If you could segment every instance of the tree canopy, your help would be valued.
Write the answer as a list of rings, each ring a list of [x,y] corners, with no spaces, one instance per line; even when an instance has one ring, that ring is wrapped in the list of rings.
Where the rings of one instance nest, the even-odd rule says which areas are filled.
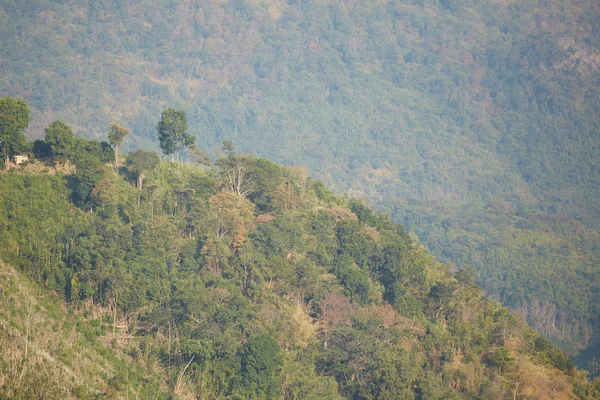
[[[127,129],[117,124],[113,123],[109,127],[108,138],[109,142],[113,148],[115,153],[115,167],[118,172],[118,150],[122,143],[124,139],[129,133]]]
[[[138,191],[141,191],[143,187],[143,181],[148,171],[156,167],[159,163],[160,159],[156,152],[139,149],[128,153],[127,158],[126,164],[130,170],[137,174],[137,185]]]
[[[50,147],[54,157],[60,160],[67,158],[73,152],[75,137],[71,127],[64,123],[63,121],[57,120],[45,129],[45,141]]]
[[[27,151],[29,147],[24,135],[24,131],[28,126],[30,119],[30,113],[29,108],[26,102],[20,99],[14,99],[10,97],[0,98],[0,155],[6,164],[9,162],[10,158],[17,154]]]
[[[165,155],[173,154],[195,143],[195,138],[187,133],[187,119],[184,111],[168,108],[161,114],[161,118],[157,126],[158,138],[161,149]]]

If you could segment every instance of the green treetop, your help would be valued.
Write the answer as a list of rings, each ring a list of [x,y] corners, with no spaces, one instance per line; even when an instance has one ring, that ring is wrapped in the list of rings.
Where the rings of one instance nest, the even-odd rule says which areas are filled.
[[[145,177],[147,172],[157,166],[160,160],[158,155],[155,152],[139,149],[128,154],[126,163],[130,170],[137,174],[137,187],[138,191],[142,190],[143,181]]]
[[[111,146],[114,150],[115,154],[115,168],[118,174],[118,150],[123,141],[125,137],[129,132],[127,129],[115,123],[114,123],[109,126],[108,139]]]
[[[70,126],[59,120],[52,123],[49,127],[44,130],[46,134],[45,139],[46,143],[50,146],[53,156],[60,160],[66,159],[73,151],[75,136]]]
[[[185,113],[183,110],[175,110],[170,108],[162,112],[161,119],[157,126],[159,143],[162,150],[165,155],[173,154],[195,143],[195,138],[187,133],[187,121]]]

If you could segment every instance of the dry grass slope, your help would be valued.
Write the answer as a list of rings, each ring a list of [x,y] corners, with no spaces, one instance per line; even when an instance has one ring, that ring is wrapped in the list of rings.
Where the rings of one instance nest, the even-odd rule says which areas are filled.
[[[137,388],[115,385],[115,357],[112,361],[98,350],[103,346],[98,342],[94,347],[76,328],[77,321],[66,313],[58,299],[52,299],[29,282],[10,266],[0,260],[0,398],[23,399],[41,398],[46,399],[73,399],[105,397],[116,398],[127,398],[128,392],[136,397]]]

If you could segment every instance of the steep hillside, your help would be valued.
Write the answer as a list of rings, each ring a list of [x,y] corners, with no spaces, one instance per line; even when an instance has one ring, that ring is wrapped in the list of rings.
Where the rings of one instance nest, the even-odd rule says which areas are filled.
[[[87,137],[102,138],[109,123],[116,121],[133,130],[124,147],[155,146],[155,127],[161,111],[168,106],[186,110],[199,145],[214,157],[222,140],[232,138],[241,149],[290,165],[306,164],[313,174],[338,190],[369,200],[377,209],[390,212],[396,220],[407,222],[439,256],[447,248],[461,246],[458,238],[475,234],[469,220],[487,221],[488,207],[504,201],[542,231],[565,232],[579,220],[596,236],[600,220],[599,71],[599,4],[595,0],[520,2],[491,0],[353,1],[188,1],[176,3],[167,0],[78,2],[28,0],[4,2],[0,8],[0,93],[26,98],[34,112],[29,137],[41,137],[44,128],[57,117],[66,121]],[[478,268],[477,280],[492,294],[515,308],[526,307],[531,316],[537,303],[556,311],[558,333],[552,328],[546,332],[574,352],[598,338],[597,288],[586,278],[575,305],[564,300],[561,280],[551,279],[543,291],[523,285],[536,279],[531,264],[548,266],[547,258],[530,255],[491,261],[480,245],[467,262]],[[567,233],[558,239],[575,252],[561,254],[561,264],[577,267],[577,276],[598,276],[598,249]],[[499,227],[482,221],[482,229],[492,233],[498,252],[511,253],[536,246],[517,234],[519,244],[506,239],[515,233],[514,221],[501,218]],[[463,268],[467,259],[453,250],[446,258]],[[440,227],[441,221],[451,221],[460,208],[461,222]],[[516,299],[512,292],[531,292],[531,298]],[[546,316],[542,313],[529,319],[531,323]],[[571,326],[565,336],[560,323]],[[519,227],[527,235],[540,233]],[[540,212],[552,214],[550,223]]]
[[[92,157],[80,157],[65,175],[64,163],[74,155],[51,151],[45,165],[38,161],[0,174],[0,257],[20,272],[2,264],[4,315],[2,333],[4,355],[0,367],[14,374],[23,371],[28,380],[4,379],[2,390],[10,396],[29,397],[24,388],[45,390],[45,399],[107,392],[109,396],[155,397],[158,390],[176,398],[296,399],[453,398],[591,399],[600,397],[600,379],[590,384],[563,351],[556,348],[509,311],[485,297],[473,281],[473,271],[466,268],[454,274],[401,227],[357,201],[337,197],[302,169],[283,167],[263,159],[236,155],[229,145],[228,154],[210,168],[160,161],[149,152],[129,153],[127,164],[117,172]],[[40,301],[53,292],[65,303],[70,315]],[[94,350],[110,361],[85,366],[96,357]],[[22,282],[21,272],[37,283],[38,289]],[[62,383],[70,368],[79,372],[71,381]],[[154,165],[139,162],[145,157],[158,161]],[[41,366],[35,371],[28,368],[31,362]],[[164,370],[164,378],[149,375]],[[38,369],[42,378],[32,382]],[[144,173],[143,187],[137,180]]]
[[[75,315],[66,311],[65,305],[61,299],[31,283],[12,267],[0,260],[0,397],[14,399],[77,399],[144,397],[167,398],[161,386],[165,373],[155,366],[144,365],[122,351],[134,349],[130,343],[133,338],[121,334],[113,336],[96,313],[100,308],[89,308],[85,316],[79,312]]]

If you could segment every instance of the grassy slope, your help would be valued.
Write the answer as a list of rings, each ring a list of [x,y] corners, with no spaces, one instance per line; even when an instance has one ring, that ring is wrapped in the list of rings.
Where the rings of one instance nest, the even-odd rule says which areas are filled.
[[[9,265],[0,260],[0,397],[20,399],[42,398],[47,399],[79,399],[103,397],[118,398],[163,398],[160,369],[144,368],[122,352],[123,348],[115,341],[111,349],[110,331],[97,315],[97,319],[92,319],[90,312],[86,318],[68,313],[63,302],[51,294],[41,290]]]

